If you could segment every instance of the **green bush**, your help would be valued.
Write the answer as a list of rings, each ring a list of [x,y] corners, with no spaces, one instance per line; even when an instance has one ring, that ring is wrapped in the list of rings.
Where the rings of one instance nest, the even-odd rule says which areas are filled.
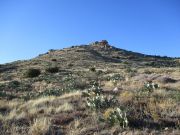
[[[58,67],[50,67],[46,69],[46,72],[51,73],[56,73],[60,70],[59,69]]]
[[[31,78],[39,76],[41,73],[42,72],[38,69],[31,68],[29,69],[24,73],[24,77]]]
[[[98,94],[99,95],[103,93],[103,91],[100,85],[97,81],[92,81],[90,82],[91,88],[89,88],[88,93],[91,93],[92,92],[96,94],[97,95]]]
[[[96,71],[96,68],[94,67],[92,67],[88,70],[94,72]]]
[[[15,80],[10,82],[9,81],[8,87],[10,88],[14,88],[14,89],[20,86],[20,82]]]

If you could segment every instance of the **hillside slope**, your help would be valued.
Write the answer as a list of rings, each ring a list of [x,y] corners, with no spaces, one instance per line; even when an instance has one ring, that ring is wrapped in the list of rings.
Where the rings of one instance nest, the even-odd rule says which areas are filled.
[[[74,46],[60,50],[50,50],[46,53],[38,56],[30,60],[18,61],[2,65],[0,65],[0,134],[4,135],[13,134],[31,134],[35,135],[50,134],[88,135],[95,134],[108,135],[115,134],[178,134],[180,125],[180,59],[167,57],[153,56],[128,51],[111,46],[107,41],[103,41],[92,43],[88,45]],[[120,117],[118,112],[120,109],[123,117]]]

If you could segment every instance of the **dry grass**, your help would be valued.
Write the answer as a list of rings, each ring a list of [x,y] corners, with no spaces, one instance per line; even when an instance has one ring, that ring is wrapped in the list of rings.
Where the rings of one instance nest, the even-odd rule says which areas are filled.
[[[18,135],[22,133],[23,131],[27,133],[28,130],[29,134],[30,135],[44,135],[49,132],[51,126],[52,126],[50,118],[54,115],[62,113],[72,112],[75,109],[73,104],[70,103],[72,97],[80,97],[81,93],[79,92],[71,92],[73,93],[65,94],[63,95],[58,97],[52,96],[44,97],[36,99],[30,100],[26,102],[19,100],[6,102],[2,100],[0,100],[1,104],[0,105],[0,110],[4,110],[7,111],[3,114],[0,113],[0,122],[2,122],[4,126],[3,127],[5,131],[2,131],[2,135],[9,133],[17,134]],[[20,127],[15,124],[19,121],[23,121],[25,122],[21,122],[22,127],[21,125]],[[14,128],[11,128],[11,123],[13,124],[14,122]]]
[[[73,111],[74,108],[72,104],[68,103],[64,103],[64,104],[55,109],[55,113],[59,113],[64,112]]]
[[[6,120],[14,119],[18,119],[27,118],[27,116],[35,118],[41,113],[45,115],[55,113],[57,113],[71,111],[73,110],[73,105],[69,103],[62,100],[63,99],[68,98],[72,96],[74,96],[72,92],[71,94],[65,95],[62,96],[57,98],[58,97],[49,96],[51,97],[43,97],[35,100],[31,100],[25,103],[23,103],[15,104],[10,106],[8,105],[12,103],[7,104],[9,108],[11,108],[10,114],[9,112],[5,117]]]
[[[41,118],[35,119],[33,123],[32,123],[30,127],[29,134],[34,135],[44,135],[48,133],[50,129],[51,124],[50,119],[45,117],[46,118]]]
[[[107,82],[103,82],[105,88],[113,89],[115,87],[115,83],[112,81],[105,81]]]
[[[135,95],[133,92],[129,91],[123,91],[122,93],[121,91],[119,98],[120,102],[126,103],[133,100],[133,99]]]

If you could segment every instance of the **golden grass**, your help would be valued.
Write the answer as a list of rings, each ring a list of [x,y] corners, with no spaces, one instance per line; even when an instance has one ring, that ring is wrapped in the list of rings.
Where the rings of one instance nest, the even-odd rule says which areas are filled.
[[[1,116],[0,114],[0,121],[1,119],[10,120],[16,120],[26,118],[37,118],[40,114],[49,115],[58,113],[65,112],[73,111],[74,107],[70,102],[65,100],[74,97],[80,97],[81,93],[79,92],[75,92],[71,93],[65,94],[59,97],[52,96],[39,98],[25,102],[20,101],[18,102],[13,102],[15,101],[9,102],[1,101],[0,99],[0,108],[6,107],[7,108],[11,111],[5,115]]]
[[[75,97],[79,97],[83,94],[79,91],[75,91],[77,92],[66,93],[59,97],[57,98],[60,99],[65,99]]]
[[[43,135],[47,134],[50,129],[50,125],[51,125],[50,119],[45,117],[46,118],[41,118],[35,119],[31,126],[30,127],[29,134],[34,135]]]
[[[67,103],[65,103],[57,108],[55,110],[56,113],[65,112],[69,111],[73,111],[74,108],[72,104],[65,102]]]
[[[129,91],[125,91],[121,92],[121,93],[119,97],[119,99],[120,101],[125,103],[129,101],[132,101],[135,95],[133,92]]]
[[[71,135],[76,135],[80,134],[80,128],[79,130],[81,123],[79,119],[75,119],[73,123],[72,124],[69,129],[70,129],[68,133],[66,134]]]
[[[174,108],[176,104],[172,99],[165,99],[167,100],[162,100],[158,103],[158,107],[162,108],[160,109],[165,109]]]
[[[115,87],[115,83],[112,81],[105,81],[107,82],[103,82],[105,88],[109,88],[113,89]]]
[[[109,108],[107,109],[106,109],[103,115],[104,119],[107,120],[108,119],[110,115],[114,110],[113,108]]]

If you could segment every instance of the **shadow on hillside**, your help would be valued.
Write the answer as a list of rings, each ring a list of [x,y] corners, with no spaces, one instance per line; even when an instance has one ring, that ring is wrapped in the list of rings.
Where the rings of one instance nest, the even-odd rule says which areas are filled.
[[[13,70],[16,70],[18,68],[16,66],[9,64],[11,65],[0,65],[0,73]]]
[[[98,51],[90,49],[89,48],[89,52],[95,57],[92,57],[96,60],[100,60],[105,62],[109,62],[120,63],[121,61],[121,60],[108,57],[104,56],[101,56],[103,55],[98,52]]]
[[[165,120],[161,120],[157,122],[152,121],[138,120],[129,120],[129,127],[134,128],[140,129],[145,128],[154,129],[159,130],[157,129],[168,128],[166,127],[171,128],[175,128],[177,124],[175,123],[177,122]]]

